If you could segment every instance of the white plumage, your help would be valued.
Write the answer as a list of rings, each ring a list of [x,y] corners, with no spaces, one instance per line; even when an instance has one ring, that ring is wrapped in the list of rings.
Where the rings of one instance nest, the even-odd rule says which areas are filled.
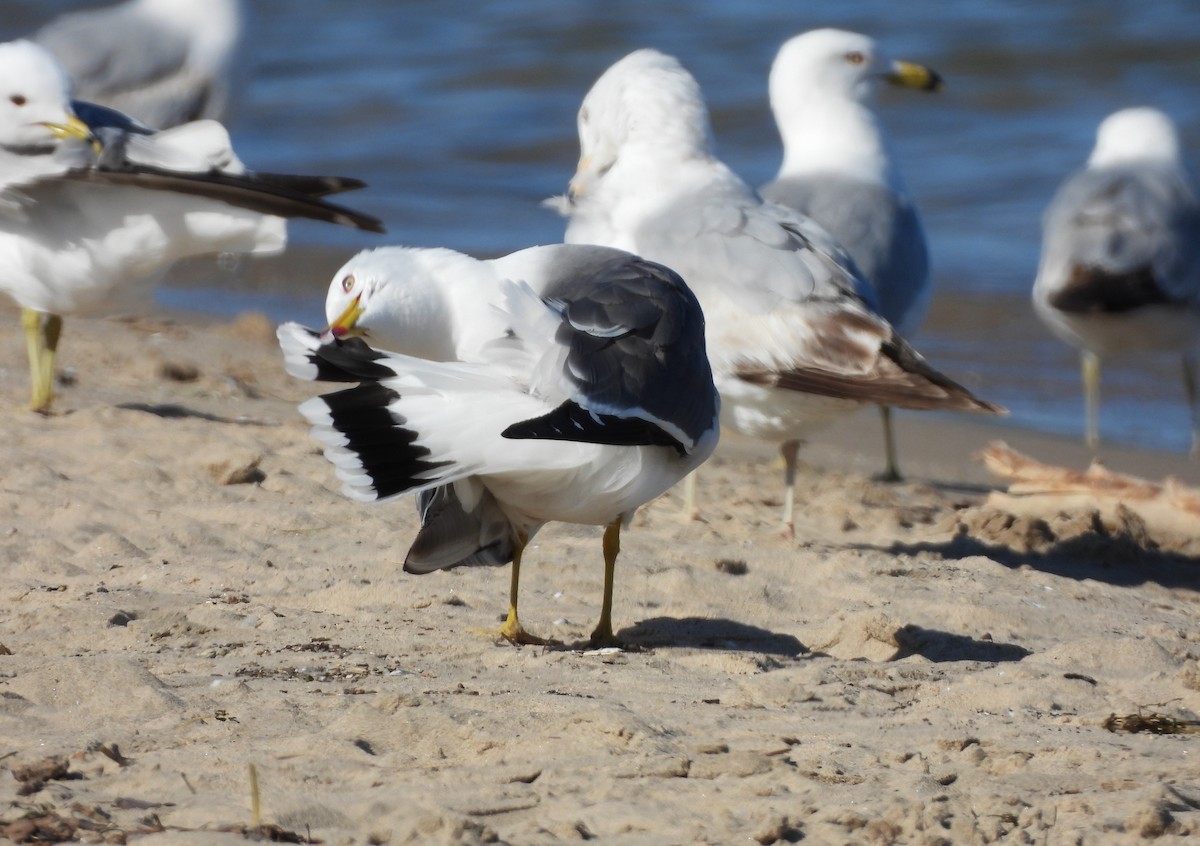
[[[117,112],[70,101],[69,81],[49,53],[29,41],[0,44],[0,261],[0,288],[23,308],[34,385],[33,407],[46,411],[52,398],[53,360],[63,315],[111,307],[114,297],[136,285],[149,285],[173,262],[184,257],[221,252],[272,253],[286,244],[286,217],[308,217],[381,232],[379,221],[326,202],[320,196],[362,186],[355,180],[248,173],[231,148],[227,131],[215,121],[201,121],[154,134]]]
[[[65,14],[45,25],[30,37],[57,57],[74,82],[76,97],[120,110],[159,130],[202,119],[223,119],[230,100],[232,71],[242,31],[242,12],[239,0],[126,0],[120,3]]]
[[[1099,445],[1099,384],[1101,359],[1144,351],[1169,352],[1181,355],[1193,424],[1193,456],[1200,455],[1200,267],[1200,200],[1195,179],[1184,161],[1176,128],[1167,116],[1154,108],[1131,108],[1113,113],[1100,124],[1094,149],[1085,167],[1066,179],[1045,213],[1041,259],[1032,294],[1036,313],[1059,338],[1081,350],[1085,399],[1085,436],[1090,447]]]
[[[620,529],[639,506],[665,491],[709,456],[717,440],[718,401],[704,349],[703,318],[693,294],[673,272],[620,251],[596,247],[554,245],[529,249],[492,261],[479,261],[451,251],[387,248],[357,255],[333,277],[327,306],[331,324],[323,334],[288,323],[278,330],[288,371],[303,379],[361,382],[356,387],[310,400],[301,406],[350,497],[368,502],[417,493],[423,526],[406,559],[405,570],[417,572],[468,564],[513,564],[509,617],[500,634],[516,642],[538,642],[519,625],[517,598],[521,555],[530,538],[549,520],[605,526],[605,594],[593,643],[612,643],[611,589]],[[363,341],[399,347],[404,353],[375,351]]]
[[[783,158],[777,177],[759,190],[764,198],[806,214],[831,234],[846,251],[875,291],[879,312],[905,337],[916,331],[925,316],[932,294],[927,243],[917,208],[903,180],[890,143],[872,106],[877,89],[884,84],[927,90],[940,88],[940,76],[924,66],[890,59],[875,40],[861,34],[832,29],[816,29],[794,37],[782,44],[771,69],[769,84],[770,102],[783,142]],[[886,462],[885,479],[900,479],[889,409],[883,406]]]
[[[800,438],[865,402],[909,407],[996,411],[927,365],[875,311],[873,293],[835,239],[804,215],[775,204],[766,204],[711,152],[708,116],[697,82],[675,59],[653,50],[638,50],[609,67],[585,96],[578,117],[581,157],[564,207],[570,216],[565,240],[599,239],[675,268],[694,290],[705,311],[709,352],[722,401],[722,422],[739,432],[781,443],[786,463],[785,532],[791,532],[795,460]]]

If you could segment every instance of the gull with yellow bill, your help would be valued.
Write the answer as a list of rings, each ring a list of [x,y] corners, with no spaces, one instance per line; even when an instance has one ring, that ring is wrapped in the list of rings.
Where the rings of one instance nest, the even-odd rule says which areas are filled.
[[[215,121],[198,121],[158,133],[114,110],[71,100],[68,76],[48,52],[29,41],[0,43],[0,288],[21,306],[33,382],[32,408],[43,413],[51,409],[55,357],[64,315],[106,309],[121,289],[153,283],[171,263],[186,257],[227,252],[267,254],[281,251],[286,243],[286,218],[308,218],[381,233],[379,220],[324,200],[323,196],[363,186],[358,180],[249,172],[235,155],[225,128]]]

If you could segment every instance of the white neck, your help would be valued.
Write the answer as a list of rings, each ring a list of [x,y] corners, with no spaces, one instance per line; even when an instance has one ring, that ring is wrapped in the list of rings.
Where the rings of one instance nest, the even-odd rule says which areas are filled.
[[[784,154],[778,177],[804,175],[815,172],[838,172],[900,188],[900,179],[875,116],[866,105],[840,97],[822,97],[817,91],[800,100],[793,91],[789,99],[774,98],[772,103],[783,142]]]

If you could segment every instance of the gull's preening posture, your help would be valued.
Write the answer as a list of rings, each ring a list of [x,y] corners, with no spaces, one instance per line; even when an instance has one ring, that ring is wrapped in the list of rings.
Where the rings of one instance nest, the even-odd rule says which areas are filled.
[[[791,533],[798,441],[820,426],[865,403],[924,409],[998,411],[929,366],[870,305],[873,295],[848,258],[827,233],[803,215],[775,204],[766,204],[711,152],[708,112],[695,79],[673,58],[648,48],[630,54],[606,70],[585,97],[578,115],[581,156],[564,208],[570,218],[565,240],[599,239],[672,267],[689,283],[705,310],[709,354],[722,400],[722,422],[736,431],[780,443],[785,463],[784,533]]]
[[[600,619],[590,639],[597,646],[616,642],[611,622],[613,578],[621,531],[638,507],[666,490],[708,458],[718,439],[718,400],[705,350],[703,314],[693,294],[673,271],[620,251],[597,247],[557,245],[527,249],[495,261],[480,261],[446,250],[386,249],[359,256],[334,277],[344,305],[326,334],[288,323],[278,329],[288,371],[299,378],[361,383],[301,405],[350,497],[364,501],[385,500],[413,492],[419,496],[423,525],[406,558],[405,571],[419,573],[460,565],[513,563],[508,616],[499,634],[513,642],[542,643],[523,629],[516,610],[522,551],[540,527],[551,520],[604,526],[604,590]],[[405,345],[411,354],[375,351],[360,335]],[[472,295],[490,312],[485,318],[455,311]],[[407,338],[406,326],[424,337]]]
[[[73,80],[75,97],[120,110],[159,130],[197,120],[224,118],[230,94],[230,75],[243,24],[239,0],[127,0],[121,3],[61,15],[29,37],[54,54]]]
[[[359,335],[375,348],[437,361],[487,362],[495,341],[508,330],[501,279],[521,279],[540,293],[539,284],[562,274],[542,265],[573,255],[549,249],[529,249],[484,262],[450,249],[389,246],[359,252],[333,275],[326,297],[326,319],[334,336]]]
[[[938,90],[942,80],[933,70],[910,62],[894,61],[885,55],[875,40],[864,35],[835,29],[818,29],[793,37],[782,45],[774,61],[769,78],[770,103],[783,141],[783,160],[776,178],[759,190],[764,199],[796,209],[828,231],[853,260],[875,292],[879,312],[905,337],[917,330],[927,310],[931,295],[928,251],[923,227],[872,104],[876,89],[884,83],[927,91]],[[881,406],[886,452],[885,480],[900,480],[889,406]]]
[[[382,232],[378,220],[322,200],[321,196],[362,186],[357,180],[249,173],[235,155],[222,125],[205,120],[155,134],[114,110],[70,101],[67,77],[48,52],[26,40],[0,44],[0,289],[21,305],[33,380],[32,408],[46,412],[51,404],[54,361],[63,315],[105,308],[118,288],[153,280],[173,262],[182,258],[220,252],[278,253],[286,243],[286,218],[308,218]]]
[[[1101,358],[1141,351],[1175,352],[1181,355],[1193,427],[1192,456],[1200,455],[1200,199],[1195,181],[1184,161],[1175,125],[1164,113],[1152,108],[1130,108],[1113,113],[1100,124],[1095,146],[1085,168],[1068,178],[1053,199],[1044,217],[1042,254],[1033,292],[1035,311],[1056,335],[1081,351],[1086,415],[1085,434],[1089,447],[1099,443],[1098,409]]]

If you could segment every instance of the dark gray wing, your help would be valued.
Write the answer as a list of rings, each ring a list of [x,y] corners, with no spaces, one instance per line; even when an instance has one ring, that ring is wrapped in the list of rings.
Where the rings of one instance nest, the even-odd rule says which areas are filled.
[[[1127,311],[1142,305],[1167,302],[1200,303],[1200,202],[1186,173],[1178,168],[1139,162],[1121,167],[1082,170],[1067,181],[1051,203],[1044,220],[1044,259],[1065,268],[1066,278],[1048,302],[1063,311]]]
[[[490,491],[482,487],[478,501],[470,511],[464,509],[453,484],[421,491],[417,495],[417,507],[422,526],[405,558],[404,571],[419,574],[458,566],[501,565],[512,561],[515,552],[511,525]]]
[[[879,304],[879,312],[894,325],[903,326],[910,309],[925,302],[924,292],[929,282],[929,261],[926,237],[918,214],[910,199],[881,184],[834,176],[806,177],[795,176],[780,179],[762,187],[763,198],[796,210],[812,218],[838,241],[874,288]]]
[[[503,435],[513,438],[547,438],[601,443],[670,445],[684,453],[690,452],[701,438],[715,427],[718,402],[706,353],[703,315],[697,300],[680,277],[668,268],[614,250],[586,248],[564,248],[562,264],[551,269],[552,282],[542,288],[543,300],[561,317],[554,341],[566,350],[563,373],[571,398],[548,415],[512,425]]]
[[[157,131],[139,120],[116,109],[82,100],[71,100],[71,106],[77,117],[86,124],[95,133],[101,133],[107,130],[114,130],[120,133],[142,134],[149,135]]]

